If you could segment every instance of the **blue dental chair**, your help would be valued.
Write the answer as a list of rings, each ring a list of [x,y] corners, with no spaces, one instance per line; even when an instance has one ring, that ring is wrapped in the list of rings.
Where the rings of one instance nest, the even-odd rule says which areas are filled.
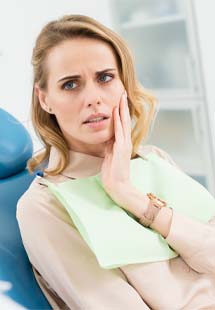
[[[8,283],[12,287],[0,294],[0,306],[1,304],[1,296],[6,298],[15,304],[19,305],[18,309],[26,309],[49,310],[51,307],[42,292],[34,277],[33,271],[24,248],[22,242],[16,218],[16,205],[19,198],[29,186],[35,176],[29,174],[26,168],[26,162],[32,156],[33,148],[31,137],[23,125],[11,115],[4,110],[0,108],[0,290],[1,288],[1,283]],[[16,310],[14,306],[8,309]],[[0,309],[4,309],[1,305]]]

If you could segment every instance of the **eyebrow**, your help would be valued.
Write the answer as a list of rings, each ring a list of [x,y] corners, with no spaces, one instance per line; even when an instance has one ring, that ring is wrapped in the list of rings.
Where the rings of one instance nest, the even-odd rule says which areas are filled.
[[[71,76],[66,76],[62,78],[59,80],[58,80],[57,84],[58,83],[65,80],[72,79],[80,79],[81,77],[81,75],[69,75]],[[97,76],[108,71],[116,71],[116,68],[108,68],[100,71],[96,71],[95,75]]]

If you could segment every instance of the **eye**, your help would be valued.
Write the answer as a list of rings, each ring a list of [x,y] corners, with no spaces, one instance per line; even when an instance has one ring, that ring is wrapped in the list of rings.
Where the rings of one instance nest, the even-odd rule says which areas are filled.
[[[108,81],[112,80],[113,76],[112,74],[103,74],[100,79],[102,78],[102,80],[104,77],[108,77],[111,78],[105,81],[103,80],[104,82],[110,82]]]
[[[63,89],[68,90],[74,89],[76,87],[72,87],[70,86],[76,84],[75,81],[69,81],[67,82],[62,85],[62,87]]]

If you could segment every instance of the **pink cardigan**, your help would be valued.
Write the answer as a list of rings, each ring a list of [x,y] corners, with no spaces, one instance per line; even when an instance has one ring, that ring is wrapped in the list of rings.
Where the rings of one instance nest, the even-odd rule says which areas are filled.
[[[198,222],[173,211],[173,217],[169,233],[166,240],[170,246],[178,252],[181,256],[165,261],[150,263],[133,264],[110,270],[102,269],[98,264],[96,258],[78,232],[66,210],[41,182],[40,178],[35,178],[31,185],[18,202],[17,209],[17,218],[24,246],[31,262],[36,279],[53,309],[110,310],[141,310],[145,309],[168,310],[215,310],[215,216],[207,224]],[[103,158],[72,151],[70,151],[70,163],[61,175],[54,177],[46,177],[53,182],[59,182],[74,178],[86,177],[99,173]],[[175,164],[167,153],[155,146],[147,145],[140,147],[138,155],[142,156],[154,151],[174,165]],[[49,167],[54,167],[59,157],[56,149],[52,148],[49,161]]]

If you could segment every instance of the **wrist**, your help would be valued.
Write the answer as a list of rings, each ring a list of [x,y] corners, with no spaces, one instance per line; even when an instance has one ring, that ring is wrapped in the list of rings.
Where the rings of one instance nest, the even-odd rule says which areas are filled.
[[[172,220],[173,210],[172,208],[166,207],[160,210],[157,216],[153,222],[150,226],[150,228],[158,232],[159,233],[165,238],[168,236],[170,229]]]
[[[138,220],[142,217],[144,212],[147,210],[150,200],[147,195],[144,194],[137,190],[133,185],[129,184],[124,184],[119,190],[121,199],[119,204],[125,209],[132,213],[133,215],[137,217]],[[173,210],[167,206],[160,209],[159,212],[150,226],[150,228],[156,231],[162,235],[165,239],[168,236],[171,225],[172,219]]]
[[[149,203],[149,199],[146,195],[142,193],[132,185],[131,184],[127,184],[122,187],[122,192],[121,190],[122,195],[121,196],[121,200],[120,204],[122,207],[130,212],[139,219],[142,215],[144,211],[146,211],[148,203]]]

